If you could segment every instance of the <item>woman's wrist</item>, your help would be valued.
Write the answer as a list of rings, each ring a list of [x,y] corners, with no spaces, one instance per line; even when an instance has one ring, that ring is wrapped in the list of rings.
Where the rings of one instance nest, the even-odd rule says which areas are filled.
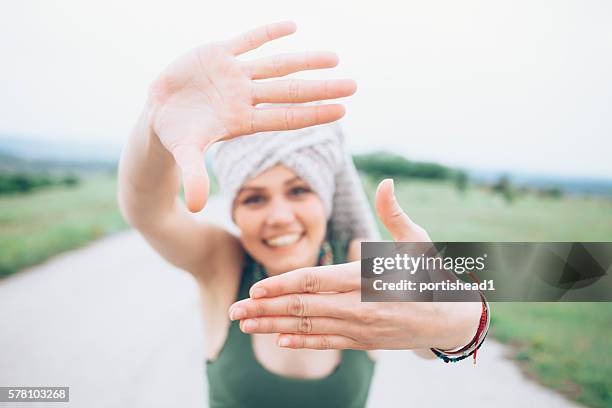
[[[167,167],[173,167],[177,164],[171,153],[162,143],[155,131],[154,126],[156,107],[149,103],[147,103],[144,108],[141,117],[141,123],[140,123],[142,135],[145,141],[149,154],[153,156],[155,160],[158,160],[162,162],[161,164]]]
[[[127,166],[127,175],[132,185],[139,190],[148,190],[159,186],[160,177],[167,176],[176,166],[175,161],[171,154],[162,144],[151,125],[151,113],[146,106],[138,120],[138,121],[131,134],[124,151],[124,158]]]
[[[441,350],[454,350],[465,346],[473,340],[476,333],[477,333],[482,313],[482,302],[445,302],[439,304],[440,308],[438,328],[438,335],[431,347]]]
[[[175,162],[171,154],[166,150],[153,130],[151,123],[151,112],[148,106],[145,106],[123,150],[119,165],[118,179],[119,185],[119,200],[122,211],[132,224],[140,224],[143,218],[146,222],[154,215],[156,216],[172,207],[180,186],[180,181]]]

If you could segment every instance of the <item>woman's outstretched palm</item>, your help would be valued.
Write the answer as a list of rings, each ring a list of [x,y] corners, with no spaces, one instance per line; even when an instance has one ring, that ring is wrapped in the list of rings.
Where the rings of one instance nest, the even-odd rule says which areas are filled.
[[[303,70],[334,67],[338,61],[334,53],[322,52],[287,54],[250,61],[238,61],[236,56],[256,48],[267,42],[295,32],[295,24],[286,22],[265,26],[248,32],[228,41],[208,44],[193,50],[170,65],[151,87],[151,102],[153,106],[151,121],[152,128],[166,149],[172,153],[182,173],[187,205],[191,211],[198,211],[203,208],[208,196],[208,178],[204,167],[203,155],[207,148],[216,141],[263,131],[296,129],[335,121],[344,115],[344,108],[340,105],[290,106],[276,106],[256,107],[262,103],[298,103],[338,98],[350,95],[355,92],[355,83],[350,80],[304,81],[296,79],[259,82],[253,80],[279,77]]]

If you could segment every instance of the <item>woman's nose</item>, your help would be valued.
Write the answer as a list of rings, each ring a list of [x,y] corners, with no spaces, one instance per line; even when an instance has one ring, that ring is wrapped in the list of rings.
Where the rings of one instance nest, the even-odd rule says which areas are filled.
[[[295,218],[292,206],[284,200],[274,200],[271,204],[266,220],[269,225],[274,225],[291,223]]]

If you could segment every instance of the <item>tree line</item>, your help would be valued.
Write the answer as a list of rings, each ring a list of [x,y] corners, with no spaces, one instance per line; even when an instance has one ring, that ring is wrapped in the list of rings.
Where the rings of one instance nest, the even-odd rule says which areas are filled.
[[[465,171],[453,168],[436,163],[412,161],[400,155],[387,152],[376,152],[352,156],[357,170],[376,179],[390,177],[398,179],[406,178],[447,181],[454,183],[458,192],[462,194],[466,192],[472,182]],[[479,183],[483,187],[500,196],[507,202],[512,203],[519,195],[531,193],[535,193],[541,196],[555,199],[562,198],[564,191],[557,187],[546,188],[520,187],[513,184],[508,175],[502,175],[492,184]]]
[[[467,175],[464,171],[456,169],[436,163],[411,161],[400,155],[386,152],[376,152],[365,154],[352,156],[357,169],[362,172],[377,178],[391,177],[396,178],[412,178],[442,180],[458,180],[467,181]]]
[[[20,193],[27,193],[46,187],[58,185],[69,186],[74,186],[78,184],[80,180],[76,175],[70,174],[59,176],[52,176],[45,174],[28,173],[24,172],[19,172],[17,173],[0,173],[0,195],[4,195]]]

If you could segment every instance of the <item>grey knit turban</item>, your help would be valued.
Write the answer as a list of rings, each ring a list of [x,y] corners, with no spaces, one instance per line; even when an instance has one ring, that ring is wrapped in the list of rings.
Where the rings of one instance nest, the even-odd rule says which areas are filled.
[[[337,122],[293,131],[267,132],[244,136],[220,143],[213,159],[213,169],[222,191],[232,204],[241,186],[249,179],[278,164],[282,164],[289,168],[310,185],[322,200],[329,223],[331,236],[335,239],[346,239],[361,238],[373,240],[380,239],[374,218],[351,157],[344,149],[342,132]]]

